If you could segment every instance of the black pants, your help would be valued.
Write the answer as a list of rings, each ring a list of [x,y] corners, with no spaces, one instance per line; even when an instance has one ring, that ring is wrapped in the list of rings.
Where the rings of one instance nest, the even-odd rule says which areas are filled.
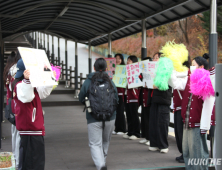
[[[164,149],[168,148],[168,129],[170,117],[170,107],[167,105],[162,105],[154,103],[151,104],[150,115],[149,127],[150,139],[150,146],[153,147],[157,147],[160,149]]]
[[[19,170],[44,170],[45,162],[45,151],[44,140],[43,136],[25,135],[20,135],[21,137],[21,139],[19,153]]]
[[[182,149],[183,133],[183,123],[181,114],[181,110],[177,110],[179,111],[175,111],[174,114],[174,128],[176,141],[179,152],[182,153]]]
[[[127,119],[128,131],[128,136],[132,136],[133,135],[140,138],[140,124],[138,112],[138,104],[137,102],[135,103],[125,103],[125,107]]]
[[[124,104],[122,96],[119,96],[119,104],[117,106],[116,115],[115,128],[115,132],[122,132],[126,133],[126,122],[124,112]]]
[[[150,112],[150,108],[149,106],[147,107],[142,107],[141,120],[141,126],[142,138],[146,138],[144,139],[149,140],[149,120]]]

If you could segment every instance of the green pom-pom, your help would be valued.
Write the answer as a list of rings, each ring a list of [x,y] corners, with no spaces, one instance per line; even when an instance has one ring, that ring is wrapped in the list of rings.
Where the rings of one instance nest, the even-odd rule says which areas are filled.
[[[169,89],[168,82],[174,69],[172,60],[169,60],[171,59],[165,57],[161,57],[159,60],[158,65],[156,72],[156,76],[154,80],[154,84],[159,90],[164,91],[168,90]]]

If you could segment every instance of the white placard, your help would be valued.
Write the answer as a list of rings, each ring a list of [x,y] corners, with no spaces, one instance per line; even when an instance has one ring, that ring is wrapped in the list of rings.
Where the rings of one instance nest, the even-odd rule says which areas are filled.
[[[59,83],[57,83],[52,71],[51,71],[52,69],[46,54],[44,50],[21,47],[18,47],[18,49],[22,58],[23,61],[26,68],[30,70],[30,81],[33,87],[57,85]]]

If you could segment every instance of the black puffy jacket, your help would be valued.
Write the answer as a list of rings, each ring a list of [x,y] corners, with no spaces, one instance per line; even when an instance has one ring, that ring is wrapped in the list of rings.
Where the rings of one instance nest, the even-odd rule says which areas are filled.
[[[170,107],[171,103],[172,93],[172,89],[169,85],[169,89],[165,91],[161,91],[157,89],[155,89],[153,90],[152,103],[160,104],[165,105],[169,105]]]

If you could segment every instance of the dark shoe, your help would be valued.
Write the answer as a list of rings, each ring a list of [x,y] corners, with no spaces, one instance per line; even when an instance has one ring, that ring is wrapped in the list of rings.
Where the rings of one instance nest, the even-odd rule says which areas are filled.
[[[105,166],[100,169],[102,170],[107,170],[107,167]]]
[[[182,154],[179,158],[178,156],[179,159],[176,160],[180,163],[184,163],[184,159]]]
[[[177,161],[180,163],[184,163],[184,159],[182,158]]]
[[[178,157],[176,157],[176,161],[180,160],[182,158],[183,160],[183,155],[182,155]]]

